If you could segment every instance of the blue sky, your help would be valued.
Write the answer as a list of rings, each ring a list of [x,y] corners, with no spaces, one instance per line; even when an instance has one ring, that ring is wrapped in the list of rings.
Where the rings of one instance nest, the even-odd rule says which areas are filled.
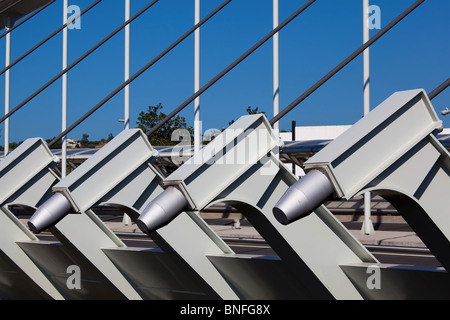
[[[450,29],[447,24],[450,13],[450,0],[428,0],[371,47],[371,106],[375,107],[395,91],[422,88],[429,92],[450,76]],[[318,0],[280,32],[280,109],[284,108],[332,69],[362,44],[362,0]],[[264,36],[272,30],[272,0],[234,0],[201,29],[201,85],[205,84]],[[257,107],[272,119],[272,41],[269,41],[201,96],[201,115],[204,131],[213,128],[221,129],[228,126],[228,122],[243,115],[248,106]],[[363,63],[361,55],[281,120],[280,129],[290,130],[292,119],[300,126],[319,125],[346,125],[355,123],[363,116]],[[135,126],[137,115],[150,105],[163,104],[165,113],[169,113],[194,93],[194,37],[191,36],[131,84],[131,127]],[[122,83],[124,68],[124,34],[122,31],[69,73],[68,125],[70,125]],[[132,24],[131,73],[135,73],[191,27],[194,22],[194,0],[161,0]],[[10,141],[21,141],[31,137],[53,138],[61,132],[61,81],[58,81],[11,117]],[[11,110],[61,70],[62,34],[59,34],[11,70]],[[124,22],[124,2],[119,0],[104,0],[83,17],[80,30],[69,30],[69,64]],[[58,1],[12,34],[12,61],[62,24],[62,0]],[[124,125],[117,120],[123,119],[123,93],[120,93],[69,134],[69,138],[80,139],[83,133],[89,134],[89,140],[96,140],[120,133]],[[379,6],[381,10],[382,28],[412,4],[415,0],[372,0],[371,4]],[[433,105],[444,123],[444,127],[450,127],[450,116],[440,116],[440,111],[450,106],[450,89],[433,100]],[[280,0],[280,23],[306,2],[306,1]],[[202,0],[201,10],[203,18],[223,1],[217,0]],[[148,0],[132,0],[132,15],[148,4]],[[193,103],[180,113],[193,126]],[[69,4],[84,8],[92,2],[85,0],[70,0]],[[1,39],[0,61],[4,61],[5,39]],[[4,128],[2,123],[0,133],[2,145]],[[4,101],[3,90],[0,90],[0,101]],[[1,85],[3,89],[4,78],[2,74]],[[372,36],[379,30],[372,30]]]

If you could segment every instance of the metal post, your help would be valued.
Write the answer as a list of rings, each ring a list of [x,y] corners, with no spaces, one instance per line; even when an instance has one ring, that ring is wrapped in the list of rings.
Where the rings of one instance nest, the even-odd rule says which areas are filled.
[[[368,42],[364,44],[355,51],[343,61],[327,74],[306,91],[302,95],[296,99],[289,105],[285,108],[279,112],[279,114],[269,121],[271,125],[279,120],[296,107],[303,101],[313,93],[358,56],[374,43],[378,40],[400,22],[418,7],[426,1],[424,0],[417,0],[417,1],[377,33]],[[160,126],[164,124],[162,123],[154,127],[156,128]]]
[[[292,140],[293,142],[296,141],[296,121],[292,121]],[[296,174],[296,165],[294,161],[292,164],[292,172],[295,176]]]
[[[66,131],[67,125],[67,73],[65,73],[62,78],[62,132]],[[62,138],[61,170],[61,176],[63,179],[66,175],[67,167],[67,135]],[[66,26],[63,30],[63,48],[62,61],[63,59],[62,68],[63,70],[67,68],[68,52],[68,27]],[[64,0],[63,5],[63,24],[67,24],[68,12],[68,0]]]
[[[65,135],[76,127],[121,91],[124,87],[128,85],[140,76],[184,40],[198,28],[205,23],[232,1],[233,0],[225,0],[225,1],[189,30],[168,47],[156,57],[134,74],[130,78],[119,86],[68,128],[67,130],[56,137],[48,144],[50,146],[57,142],[61,136]],[[58,75],[41,88],[19,105],[14,108],[6,117],[6,115],[0,118],[0,122],[4,121],[4,118],[8,117],[22,107],[60,77],[60,75]],[[173,112],[165,118],[145,134],[149,135],[158,129],[162,125],[173,117]],[[115,31],[89,51],[87,55],[92,52],[113,35],[117,32]],[[79,61],[76,61],[67,68],[65,72],[66,72],[77,64],[77,63],[82,60],[80,57]],[[130,20],[133,20],[146,10],[142,10],[138,14],[134,15]],[[154,0],[153,2],[146,6],[146,9],[151,8],[150,7],[159,0]],[[190,100],[188,104],[192,102],[201,92],[196,93],[198,94],[194,94],[192,100]],[[122,26],[118,28],[118,30],[122,28]],[[201,89],[198,91],[205,91]]]
[[[279,33],[275,33],[273,37],[273,111],[275,117],[278,114],[279,110]],[[273,0],[273,29],[277,28],[279,24],[279,0]],[[279,133],[279,122],[273,123],[273,128],[278,135]]]
[[[9,114],[10,100],[10,70],[8,69],[5,73],[5,114]],[[5,143],[4,150],[4,156],[8,155],[9,149],[9,119],[8,117],[5,121],[4,130],[4,145]],[[6,42],[5,63],[6,67],[8,67],[10,63],[10,55],[11,33],[6,34]]]
[[[69,24],[69,21],[61,26],[56,30],[26,52],[23,54],[18,58],[10,63],[9,66],[0,71],[0,75],[6,72],[6,70],[10,69],[40,47],[55,36],[65,28],[71,23],[81,17],[81,16],[89,11],[102,1],[103,0],[95,0],[97,1],[93,3],[86,8],[80,13],[71,17],[71,21]],[[0,121],[3,122],[3,120]]]
[[[201,133],[200,110],[200,97],[197,97],[194,102],[194,152],[198,152],[200,150],[201,142]],[[195,62],[194,89],[196,93],[200,88],[200,28],[195,30],[195,50],[194,57]],[[195,0],[195,25],[200,22],[200,0]]]
[[[80,57],[46,83],[18,105],[12,109],[9,113],[0,118],[0,124],[15,113],[41,93],[65,74],[71,70],[82,61],[105,43],[124,28],[128,24],[136,19],[160,0],[154,0],[148,4],[140,11],[133,16],[129,21],[125,22],[93,47],[87,51]],[[44,40],[19,58],[12,62],[9,67],[5,68],[0,73],[1,75],[14,64],[19,62],[26,56],[35,50],[55,35],[64,29],[65,24]],[[78,14],[70,19],[76,20],[77,19],[100,3],[103,0],[97,0],[92,4],[86,8],[79,14]],[[48,144],[51,146],[72,130],[66,130]]]
[[[128,24],[125,28],[125,81],[129,80],[130,74],[130,25]],[[130,129],[130,89],[128,84],[124,89],[125,98],[124,105],[124,121],[125,129]],[[130,18],[130,0],[125,0],[125,21],[128,21]]]
[[[10,103],[10,73],[8,68],[5,74],[5,115],[9,113]],[[6,68],[10,67],[11,59],[11,32],[7,32],[6,38],[5,67]],[[5,129],[4,140],[4,157],[9,153],[9,117],[5,121],[4,131]],[[15,18],[10,15],[5,15],[3,19],[4,19],[5,23],[5,28],[9,31],[14,26]]]
[[[125,28],[125,81],[129,80],[130,74],[130,23]],[[124,89],[124,94],[125,98],[124,103],[124,126],[126,130],[130,128],[130,88],[128,84]],[[125,22],[129,20],[130,18],[131,5],[130,0],[125,0]],[[122,223],[127,226],[132,224],[131,218],[126,214],[124,214]]]
[[[364,116],[370,112],[370,48],[368,48],[363,51],[364,69]],[[367,43],[370,39],[369,20],[369,0],[363,0],[363,44]]]
[[[370,112],[370,49],[369,47],[363,51],[364,77],[363,90],[364,98],[364,117]],[[371,219],[371,192],[364,192],[364,217],[363,228],[362,232],[367,235],[372,234],[374,231]],[[369,17],[369,0],[363,0],[363,40],[364,44],[370,40]]]
[[[317,0],[310,0],[296,11],[268,34],[259,41],[242,55],[227,67],[223,71],[218,74],[194,94],[184,102],[180,105],[156,125],[146,132],[147,135],[150,135],[161,128],[163,125],[188,105],[220,79],[234,68],[251,54],[255,51],[283,28],[313,4]],[[278,121],[271,121],[272,126],[274,122]],[[225,4],[232,0],[227,0]],[[276,116],[281,116],[280,114]]]

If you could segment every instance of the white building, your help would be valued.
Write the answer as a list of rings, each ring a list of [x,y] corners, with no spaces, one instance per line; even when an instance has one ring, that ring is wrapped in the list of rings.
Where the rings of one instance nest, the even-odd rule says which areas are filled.
[[[300,126],[295,128],[295,140],[298,141],[321,140],[332,140],[344,132],[352,126],[350,125],[337,125],[333,126]],[[284,141],[292,141],[292,132],[280,132],[280,138]]]

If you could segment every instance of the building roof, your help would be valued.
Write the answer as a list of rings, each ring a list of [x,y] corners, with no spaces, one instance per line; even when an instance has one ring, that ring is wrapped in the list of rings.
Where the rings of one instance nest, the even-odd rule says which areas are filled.
[[[302,166],[305,161],[329,144],[333,140],[317,140],[295,141],[285,141],[284,146],[280,151],[280,159],[286,163],[294,163],[297,165]],[[185,146],[181,147],[167,146],[155,146],[154,149],[158,151],[159,155],[157,162],[160,165],[174,165],[173,160],[175,157],[177,161],[182,163],[189,159],[193,154],[194,150],[194,146]],[[67,157],[68,161],[76,161],[83,162],[98,151],[100,149],[75,149],[67,149]],[[438,140],[442,143],[445,148],[450,151],[450,134],[442,134],[437,136]],[[51,150],[55,155],[61,157],[62,151],[58,149],[59,150]]]

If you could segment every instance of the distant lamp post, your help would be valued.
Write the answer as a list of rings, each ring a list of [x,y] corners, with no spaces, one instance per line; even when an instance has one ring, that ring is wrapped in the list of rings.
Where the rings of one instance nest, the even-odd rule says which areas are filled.
[[[450,111],[447,107],[445,110],[441,111],[441,114],[444,116],[450,113]]]

